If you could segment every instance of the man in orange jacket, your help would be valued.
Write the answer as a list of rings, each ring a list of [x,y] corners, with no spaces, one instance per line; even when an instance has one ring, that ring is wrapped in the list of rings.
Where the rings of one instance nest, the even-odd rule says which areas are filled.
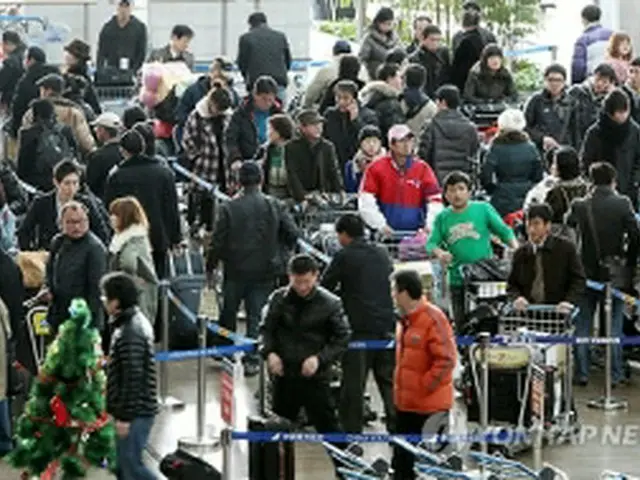
[[[425,431],[425,423],[436,414],[445,414],[452,408],[454,395],[453,376],[457,350],[451,324],[443,312],[424,298],[421,278],[417,271],[400,271],[394,275],[393,293],[395,301],[402,314],[396,330],[396,364],[394,378],[394,400],[397,411],[396,430],[398,434],[407,434],[438,433]],[[409,480],[415,479],[413,455],[401,448],[395,446],[392,464],[394,471],[394,479]]]

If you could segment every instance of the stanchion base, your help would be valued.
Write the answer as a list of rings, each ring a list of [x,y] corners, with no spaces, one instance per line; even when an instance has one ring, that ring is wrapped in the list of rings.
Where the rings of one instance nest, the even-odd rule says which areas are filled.
[[[597,399],[592,400],[588,402],[588,407],[601,410],[608,411],[620,410],[628,408],[628,402],[624,400],[613,397],[604,397],[604,396]]]
[[[163,409],[171,410],[174,409],[180,409],[185,407],[185,403],[181,400],[174,397],[169,396],[165,398],[158,398],[158,405]]]
[[[196,437],[186,437],[178,440],[178,447],[195,453],[207,453],[219,447],[220,443],[219,439],[207,437],[200,438]]]

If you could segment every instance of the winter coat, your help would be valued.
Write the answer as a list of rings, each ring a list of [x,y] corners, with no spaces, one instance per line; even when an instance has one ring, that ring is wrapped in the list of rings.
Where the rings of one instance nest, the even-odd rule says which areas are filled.
[[[307,86],[305,92],[302,102],[303,107],[308,109],[316,107],[322,100],[329,87],[338,77],[339,66],[341,58],[341,54],[333,58],[329,63],[318,70],[311,81]]]
[[[286,161],[287,178],[292,197],[298,202],[302,202],[307,194],[314,192],[327,193],[339,193],[343,191],[342,172],[339,167],[336,151],[333,143],[323,138],[319,139],[313,146],[305,137],[299,137],[288,142],[285,146],[284,154]]]
[[[625,84],[620,88],[628,95],[630,103],[631,111],[631,116],[636,122],[636,123],[640,124],[640,92],[634,90],[629,84]]]
[[[253,121],[254,110],[253,97],[249,94],[233,112],[225,133],[225,140],[227,151],[227,162],[231,163],[237,160],[253,159],[259,148],[257,131]],[[279,113],[281,113],[281,105],[276,101],[269,112],[269,116]]]
[[[182,144],[192,172],[202,179],[210,183],[215,184],[220,181],[223,186],[227,184],[225,176],[223,133],[227,122],[225,114],[214,117],[210,111],[208,98],[204,97],[198,103],[187,119],[184,130]]]
[[[477,30],[485,45],[491,43],[499,44],[495,36],[492,32],[485,28],[480,26]],[[462,41],[465,37],[466,31],[460,30],[453,36],[452,41],[452,50],[456,50]]]
[[[451,83],[451,58],[447,47],[440,47],[437,51],[433,52],[425,49],[421,47],[414,52],[409,58],[409,62],[421,65],[425,68],[427,74],[424,89],[426,95],[433,99],[436,91],[440,86]]]
[[[132,275],[136,281],[140,293],[139,302],[140,310],[151,323],[155,322],[158,303],[158,280],[155,269],[149,237],[148,229],[140,225],[131,225],[130,227],[114,235],[109,246],[110,261],[109,266],[109,271],[121,271]]]
[[[582,198],[586,196],[589,190],[589,185],[581,176],[571,180],[559,180],[547,193],[544,202],[551,206],[553,213],[552,223],[557,224],[564,224],[565,214],[569,211],[572,201],[577,198]]]
[[[288,377],[300,377],[302,364],[310,355],[318,355],[319,367],[315,377],[327,375],[332,364],[346,351],[351,333],[340,298],[318,285],[306,298],[301,298],[290,287],[284,287],[273,292],[265,308],[261,330],[262,355],[266,358],[271,353],[275,353],[281,358],[284,368],[284,375]]]
[[[213,267],[223,261],[225,277],[229,279],[262,282],[273,282],[276,276],[286,271],[286,260],[283,256],[284,247],[291,249],[295,246],[299,233],[292,218],[279,201],[262,193],[256,188],[244,190],[242,194],[228,202],[223,203],[217,217],[208,257],[208,264]]]
[[[89,73],[87,66],[78,64],[67,69],[65,76],[72,75],[80,77],[84,80],[83,88],[81,93],[81,97],[84,102],[89,105],[94,115],[98,115],[102,113],[102,109],[100,103],[92,78]]]
[[[514,80],[509,70],[504,67],[494,73],[485,68],[478,62],[470,69],[464,88],[463,97],[465,101],[474,104],[481,104],[504,102],[513,102],[517,101],[517,93]]]
[[[21,250],[48,250],[55,235],[59,234],[59,208],[56,191],[51,191],[34,199],[21,224],[18,233],[19,246]],[[104,222],[100,213],[95,204],[87,196],[79,194],[74,199],[84,204],[88,210],[89,223],[91,231],[105,244],[110,240],[110,230]]]
[[[41,122],[37,122],[29,127],[20,131],[17,165],[17,173],[20,179],[36,188],[41,192],[47,192],[53,189],[53,166],[44,164],[45,160],[38,157],[38,145],[43,132],[48,128],[54,128],[55,124],[47,126]],[[65,125],[61,125],[60,132],[66,139],[72,153],[78,153],[78,147],[73,132],[69,126]]]
[[[614,166],[617,173],[617,190],[623,195],[629,196],[634,206],[636,205],[638,184],[640,184],[640,126],[630,118],[625,124],[619,125],[603,112],[598,121],[590,127],[586,134],[581,153],[581,159],[586,173],[592,163],[605,161]]]
[[[396,328],[396,363],[393,382],[395,407],[398,411],[425,414],[449,411],[453,405],[453,374],[456,363],[457,349],[450,321],[439,308],[423,299],[417,309],[401,319]]]
[[[359,189],[366,167],[378,158],[386,155],[386,150],[383,147],[377,154],[372,157],[368,157],[362,150],[358,150],[353,159],[349,161],[345,164],[344,171],[345,191],[348,193],[357,193]]]
[[[633,206],[627,197],[619,194],[609,187],[596,186],[590,196],[574,201],[567,215],[566,223],[581,233],[581,256],[587,278],[597,281],[607,281],[601,276],[600,261],[615,256],[626,258],[628,265],[636,266],[640,239],[640,233]],[[595,225],[592,228],[587,214],[589,205],[591,205]],[[598,257],[592,232],[594,228],[598,235],[599,253]]]
[[[106,143],[90,154],[87,161],[86,178],[87,183],[91,191],[100,199],[104,201],[104,193],[106,181],[111,170],[122,162],[123,159],[117,138]]]
[[[36,86],[36,82],[41,78],[52,73],[58,73],[58,69],[54,66],[40,63],[35,63],[29,66],[24,74],[17,83],[14,96],[12,103],[12,111],[11,132],[13,137],[16,137],[26,111],[28,110],[31,102],[35,99],[39,98],[39,87]]]
[[[190,70],[193,70],[194,65],[195,61],[193,53],[189,52],[182,52],[178,57],[174,57],[173,53],[171,49],[170,45],[165,45],[164,47],[158,48],[151,51],[147,60],[149,62],[156,62],[165,63],[176,62],[181,61],[185,63]]]
[[[24,73],[24,59],[26,50],[26,46],[21,44],[3,60],[0,70],[0,103],[8,107],[13,99],[16,85]]]
[[[471,159],[475,158],[479,147],[479,141],[475,125],[466,117],[457,110],[448,109],[437,112],[432,121],[426,124],[420,135],[418,155],[430,164],[441,184],[446,176],[453,171],[459,170],[471,174],[472,164]]]
[[[345,80],[337,78],[332,82],[330,83],[323,96],[317,111],[324,114],[328,108],[336,106],[334,89],[338,82]],[[366,84],[365,82],[357,78],[354,82],[356,84],[358,92],[362,90]]]
[[[76,298],[83,298],[88,304],[94,326],[100,330],[103,328],[103,308],[101,300],[100,282],[106,271],[106,250],[99,238],[89,231],[86,235],[79,239],[72,239],[62,234],[58,234],[51,242],[50,254],[46,267],[46,285],[53,297],[48,313],[47,321],[55,330],[69,317],[68,310],[71,301]]]
[[[335,147],[341,173],[346,163],[353,158],[359,147],[358,137],[361,129],[367,125],[378,125],[378,119],[374,111],[359,106],[358,116],[353,120],[351,120],[349,113],[340,111],[337,107],[330,107],[324,114],[325,121],[323,133],[326,138],[333,143]]]
[[[266,75],[270,76],[276,81],[278,85],[286,87],[288,83],[288,71],[291,67],[292,57],[287,37],[284,33],[273,29],[266,25],[253,28],[239,37],[237,65],[245,81],[248,91],[250,91],[254,82],[261,76]]]
[[[437,112],[437,108],[434,102],[421,91],[416,89],[405,89],[402,95],[401,104],[406,120],[406,124],[411,130],[415,137],[418,138],[425,125],[431,121]]]
[[[474,29],[464,32],[460,39],[460,43],[453,49],[453,57],[451,71],[451,83],[458,87],[461,93],[464,91],[467,79],[472,68],[479,60],[483,49],[486,44],[486,40],[478,29]]]
[[[575,113],[575,118],[573,140],[578,148],[583,144],[587,130],[597,121],[602,110],[603,102],[606,95],[604,94],[596,95],[592,87],[590,79],[581,84],[572,86],[568,93],[574,103]]]
[[[542,152],[543,146],[543,137],[548,136],[554,138],[560,145],[570,145],[577,149],[581,146],[576,143],[575,134],[575,99],[567,94],[566,90],[557,98],[552,98],[548,91],[545,89],[533,94],[527,101],[524,108],[524,113],[527,124],[526,132]]]
[[[578,84],[584,81],[593,71],[598,65],[605,62],[606,58],[606,50],[613,31],[598,24],[588,26],[575,42],[571,66],[571,70],[572,84]]]
[[[114,15],[102,28],[99,35],[96,67],[98,70],[109,67],[120,69],[120,61],[123,57],[129,60],[129,70],[136,73],[141,67],[146,57],[147,49],[147,29],[144,23],[132,15],[130,20],[124,27],[120,27],[116,16]]]
[[[158,159],[140,155],[128,159],[124,161],[110,172],[105,187],[105,204],[109,205],[114,199],[130,195],[136,197],[141,204],[147,216],[150,227],[150,241],[154,252],[158,253],[165,252],[172,246],[179,244],[181,240],[181,235],[177,196],[173,171]]]
[[[81,108],[73,102],[60,96],[48,98],[53,102],[57,121],[70,127],[78,144],[80,152],[84,155],[88,154],[96,149],[96,144],[85,115]],[[30,107],[26,112],[22,120],[22,128],[29,128],[33,123],[33,111]]]
[[[153,417],[158,413],[154,338],[153,328],[148,318],[138,308],[134,307],[121,312],[112,322],[114,330],[111,341],[107,367],[107,389],[106,396],[108,413],[119,421],[130,422],[139,417]]]
[[[376,80],[366,85],[360,92],[359,97],[361,104],[375,112],[379,121],[379,125],[383,138],[383,144],[387,145],[387,134],[389,130],[393,125],[405,123],[406,117],[401,104],[401,92],[396,89],[385,82]]]
[[[543,168],[538,151],[534,144],[529,141],[528,136],[520,132],[508,132],[497,135],[490,147],[481,174],[482,185],[491,196],[491,203],[502,217],[521,209],[528,191],[543,178]]]
[[[576,306],[583,296],[586,286],[584,270],[575,246],[571,241],[555,236],[549,236],[540,248],[542,259],[544,283],[544,305],[556,305],[562,302],[568,302]],[[536,276],[536,255],[531,244],[527,243],[516,250],[513,257],[512,266],[507,285],[509,295],[514,299],[521,296],[533,302],[531,295]]]
[[[366,68],[371,81],[377,79],[377,70],[385,61],[388,54],[400,46],[400,40],[395,31],[392,31],[387,34],[382,33],[373,25],[368,27],[362,40],[358,56]]]

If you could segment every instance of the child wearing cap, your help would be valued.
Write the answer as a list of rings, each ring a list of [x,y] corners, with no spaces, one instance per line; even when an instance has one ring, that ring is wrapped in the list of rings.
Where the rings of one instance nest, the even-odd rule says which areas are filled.
[[[378,127],[371,125],[367,125],[360,130],[358,139],[359,145],[359,149],[354,158],[346,163],[344,172],[345,182],[345,189],[347,193],[357,193],[360,185],[363,174],[367,166],[377,158],[387,153],[382,144],[382,134]]]

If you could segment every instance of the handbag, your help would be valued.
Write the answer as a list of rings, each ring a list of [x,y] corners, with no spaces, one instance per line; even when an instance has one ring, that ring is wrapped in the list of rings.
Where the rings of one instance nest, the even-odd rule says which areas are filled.
[[[595,224],[591,199],[586,201],[586,209],[587,219],[593,240],[598,267],[597,275],[598,280],[610,283],[611,287],[617,289],[626,290],[630,286],[631,280],[631,268],[627,266],[626,259],[618,255],[610,256],[602,258],[601,253],[600,244]]]

